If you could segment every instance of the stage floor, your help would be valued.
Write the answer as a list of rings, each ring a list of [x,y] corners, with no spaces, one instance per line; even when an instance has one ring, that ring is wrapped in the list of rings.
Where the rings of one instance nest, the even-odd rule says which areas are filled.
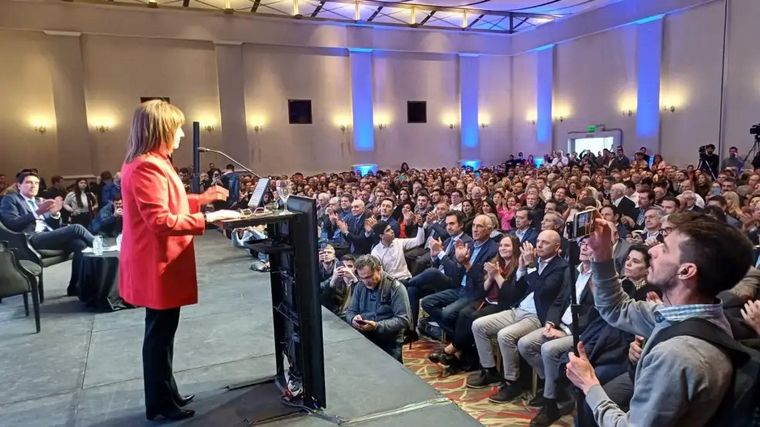
[[[1,426],[124,426],[155,425],[144,418],[141,354],[144,309],[135,309],[109,313],[93,313],[75,298],[64,297],[71,265],[66,263],[45,270],[46,300],[42,307],[42,332],[35,335],[33,317],[25,318],[21,297],[6,298],[0,305],[0,421]],[[244,251],[231,248],[227,240],[217,233],[211,232],[196,240],[200,303],[183,309],[175,346],[175,376],[182,393],[196,393],[196,400],[190,407],[197,411],[197,424],[224,426],[230,418],[214,420],[209,416],[224,408],[250,404],[242,396],[251,389],[228,390],[225,386],[271,376],[274,372],[272,321],[268,273],[257,273],[248,269],[251,259]],[[372,426],[463,426],[480,424],[419,378],[376,347],[331,313],[323,311],[327,396],[326,414],[349,424]],[[301,415],[266,424],[270,426],[327,426],[335,424],[320,417]]]

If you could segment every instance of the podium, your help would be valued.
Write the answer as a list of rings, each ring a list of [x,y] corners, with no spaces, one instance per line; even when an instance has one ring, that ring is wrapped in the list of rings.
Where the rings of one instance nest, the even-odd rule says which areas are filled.
[[[250,249],[267,254],[269,258],[276,365],[275,383],[282,392],[284,405],[317,411],[326,407],[326,398],[321,309],[319,295],[318,248],[315,200],[298,196],[290,196],[287,205],[290,214],[279,211],[223,222],[224,229],[231,230],[238,228],[261,225],[267,225],[267,239],[252,242],[247,245]]]

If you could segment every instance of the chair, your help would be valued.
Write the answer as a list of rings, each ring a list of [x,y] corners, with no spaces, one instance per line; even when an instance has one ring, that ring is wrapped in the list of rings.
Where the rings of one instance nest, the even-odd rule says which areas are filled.
[[[37,334],[41,331],[40,320],[39,294],[35,276],[22,266],[15,255],[15,251],[9,248],[7,242],[0,242],[0,298],[18,295],[23,295],[23,299],[26,316],[29,316],[28,293],[32,292],[32,298],[36,330]]]
[[[63,250],[37,250],[33,248],[29,241],[27,236],[23,233],[13,231],[8,228],[0,221],[0,241],[5,241],[10,249],[14,251],[15,256],[22,267],[34,276],[38,278],[37,281],[40,303],[44,302],[43,271],[44,267],[47,267],[67,261],[71,258],[71,253]]]

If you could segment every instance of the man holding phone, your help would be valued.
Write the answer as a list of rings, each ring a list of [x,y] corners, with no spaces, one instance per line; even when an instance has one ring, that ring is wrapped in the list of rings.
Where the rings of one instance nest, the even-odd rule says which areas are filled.
[[[383,271],[380,260],[373,255],[365,255],[358,258],[356,262],[356,270],[359,281],[355,287],[349,303],[345,318],[350,324],[367,338],[390,355],[402,363],[402,345],[404,331],[410,327],[409,308],[409,302],[406,289],[400,282]]]

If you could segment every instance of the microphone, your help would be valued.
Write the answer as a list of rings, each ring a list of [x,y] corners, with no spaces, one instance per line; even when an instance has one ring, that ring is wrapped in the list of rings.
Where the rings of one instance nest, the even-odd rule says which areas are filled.
[[[257,178],[262,178],[252,170],[232,157],[221,151],[204,147],[198,147],[198,151],[202,153],[215,153],[223,156],[241,168],[245,171],[251,174]]]

